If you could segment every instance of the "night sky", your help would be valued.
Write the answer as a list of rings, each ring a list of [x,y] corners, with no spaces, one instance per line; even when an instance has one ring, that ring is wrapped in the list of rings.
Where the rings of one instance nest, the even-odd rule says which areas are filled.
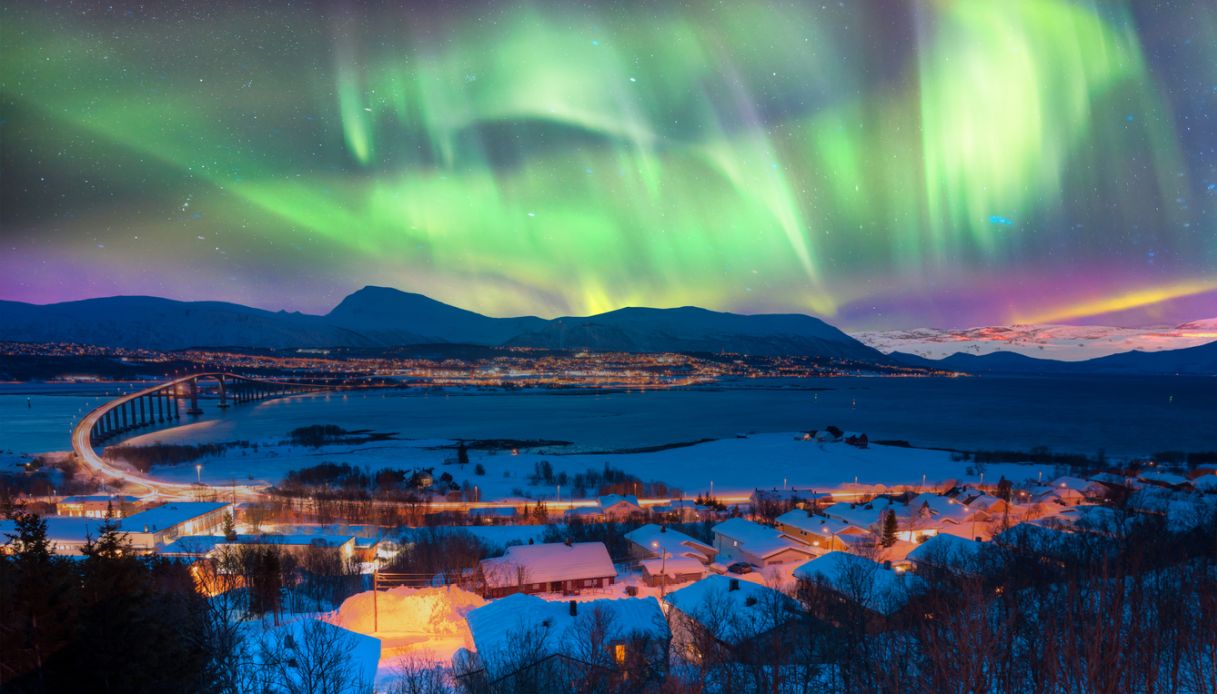
[[[1210,1],[951,0],[782,3],[734,0],[721,3],[279,3],[4,3],[0,11],[0,298],[40,303],[118,294],[146,294],[322,312],[365,283],[394,286],[494,315],[588,314],[629,305],[697,305],[724,310],[809,312],[848,328],[951,327],[1015,322],[1066,322],[1145,325],[1217,316],[1217,3]]]

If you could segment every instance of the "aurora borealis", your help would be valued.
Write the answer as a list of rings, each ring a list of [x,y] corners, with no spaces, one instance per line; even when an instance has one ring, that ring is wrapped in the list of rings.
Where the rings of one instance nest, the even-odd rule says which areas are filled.
[[[730,3],[390,3],[95,5],[5,3],[0,18],[0,298],[42,302],[124,293],[235,301],[264,307],[322,311],[364,283],[395,286],[493,315],[593,313],[629,305],[697,305],[725,310],[810,312],[845,327],[967,326],[1014,322],[1172,323],[1217,315],[1217,6],[1207,1],[951,0],[785,3],[744,0]]]

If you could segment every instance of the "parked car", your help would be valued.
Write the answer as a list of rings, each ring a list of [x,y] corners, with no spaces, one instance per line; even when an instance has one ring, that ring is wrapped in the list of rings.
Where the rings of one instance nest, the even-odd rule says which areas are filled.
[[[739,574],[747,574],[753,572],[754,568],[750,563],[741,561],[732,564],[727,567],[727,570],[732,573]]]

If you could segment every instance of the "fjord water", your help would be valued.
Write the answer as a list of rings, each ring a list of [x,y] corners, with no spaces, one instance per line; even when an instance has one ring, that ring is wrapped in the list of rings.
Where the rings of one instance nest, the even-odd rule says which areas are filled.
[[[903,439],[916,446],[962,449],[1023,450],[1042,445],[1057,451],[1143,456],[1165,450],[1217,450],[1217,378],[1126,377],[1054,378],[837,378],[742,381],[713,387],[641,392],[538,391],[513,392],[398,389],[298,396],[221,410],[204,400],[201,425],[164,433],[163,440],[186,442],[239,440],[278,441],[295,428],[318,423],[396,433],[402,438],[539,439],[571,441],[576,450],[619,450],[730,436],[750,432],[800,431],[832,425],[868,433],[872,439]],[[69,430],[76,417],[114,393],[134,386],[0,384],[0,452],[33,453],[69,449]]]

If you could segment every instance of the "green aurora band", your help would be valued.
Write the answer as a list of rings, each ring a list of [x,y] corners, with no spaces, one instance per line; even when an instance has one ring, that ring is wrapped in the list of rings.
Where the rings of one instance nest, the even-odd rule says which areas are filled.
[[[1147,57],[1131,4],[1064,0],[875,2],[830,8],[745,1],[692,9],[511,4],[433,13],[385,8],[316,12],[226,7],[162,11],[166,16],[79,15],[24,4],[6,5],[0,62],[6,189],[3,237],[22,298],[68,298],[104,287],[271,305],[316,309],[366,281],[404,287],[490,314],[585,314],[631,305],[701,305],[723,309],[808,311],[852,325],[1069,317],[1069,307],[1114,295],[1138,297],[1106,308],[1154,317],[1177,298],[1217,293],[1217,200],[1213,156],[1196,162]],[[1194,3],[1190,31],[1208,40],[1188,48],[1198,83],[1217,85],[1217,8]],[[21,276],[32,258],[69,264],[88,285],[66,286],[62,277]]]

